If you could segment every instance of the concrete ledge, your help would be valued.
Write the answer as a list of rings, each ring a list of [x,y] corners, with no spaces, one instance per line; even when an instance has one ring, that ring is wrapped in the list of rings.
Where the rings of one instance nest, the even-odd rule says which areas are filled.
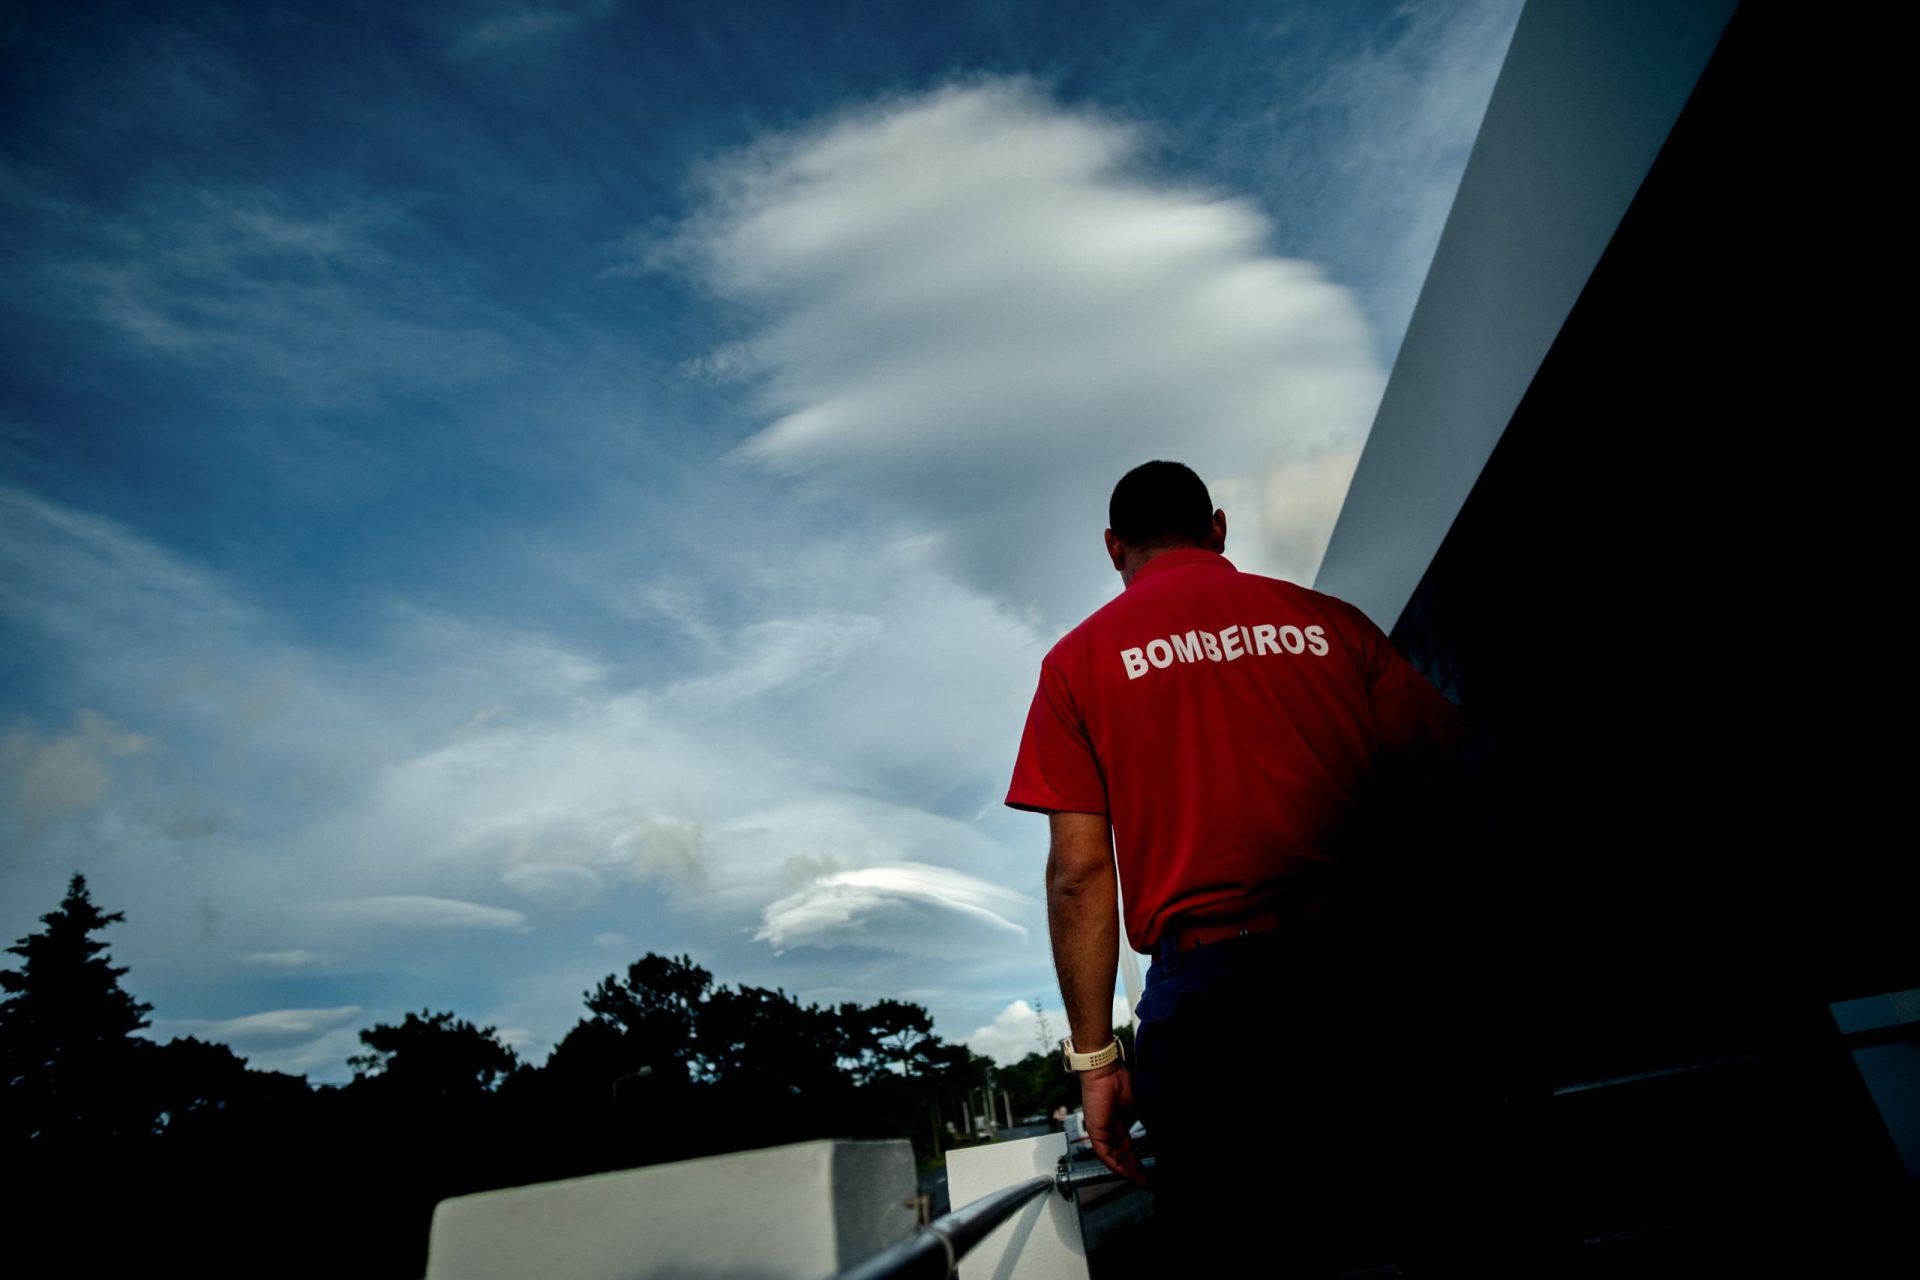
[[[427,1280],[784,1280],[825,1280],[914,1230],[915,1165],[909,1143],[817,1141],[449,1198],[436,1206],[430,1238]]]

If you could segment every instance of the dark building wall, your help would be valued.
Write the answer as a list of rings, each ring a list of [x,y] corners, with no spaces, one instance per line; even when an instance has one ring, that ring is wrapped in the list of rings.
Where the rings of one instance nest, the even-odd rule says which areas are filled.
[[[1905,781],[1911,681],[1891,607],[1903,594],[1908,484],[1888,445],[1897,372],[1869,317],[1899,248],[1885,162],[1868,163],[1877,126],[1856,95],[1850,50],[1783,5],[1740,9],[1614,239],[1395,629],[1394,640],[1476,719],[1479,841],[1435,856],[1459,858],[1459,945],[1474,958],[1509,1091],[1538,1105],[1525,1127],[1558,1231],[1587,1238],[1696,1222],[1825,1220],[1868,1203],[1905,1175],[1845,1053],[1799,1051],[1833,1033],[1829,1001],[1920,984]],[[1554,1098],[1553,1087],[1732,1057],[1742,1064]]]

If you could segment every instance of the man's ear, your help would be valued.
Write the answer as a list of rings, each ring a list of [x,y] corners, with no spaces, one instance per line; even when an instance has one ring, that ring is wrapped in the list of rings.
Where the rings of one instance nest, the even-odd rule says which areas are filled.
[[[1104,539],[1113,567],[1117,571],[1124,571],[1126,552],[1123,543],[1111,529],[1106,529],[1104,533]]]
[[[1208,549],[1218,552],[1224,551],[1227,528],[1226,514],[1223,509],[1216,509],[1212,516]]]

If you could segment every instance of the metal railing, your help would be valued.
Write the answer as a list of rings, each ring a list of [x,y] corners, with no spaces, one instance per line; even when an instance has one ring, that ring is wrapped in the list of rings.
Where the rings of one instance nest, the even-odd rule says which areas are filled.
[[[989,1194],[943,1216],[842,1274],[836,1280],[951,1280],[961,1259],[987,1235],[1030,1202],[1052,1189],[1070,1200],[1083,1188],[1122,1180],[1122,1176],[1100,1165],[1074,1170],[1071,1155],[1062,1156],[1054,1176],[1038,1176]],[[1150,1170],[1155,1163],[1151,1156],[1141,1162]]]
[[[959,1259],[991,1231],[1030,1201],[1054,1188],[1056,1179],[1040,1176],[993,1193],[941,1217],[841,1275],[839,1280],[944,1280],[956,1273]]]

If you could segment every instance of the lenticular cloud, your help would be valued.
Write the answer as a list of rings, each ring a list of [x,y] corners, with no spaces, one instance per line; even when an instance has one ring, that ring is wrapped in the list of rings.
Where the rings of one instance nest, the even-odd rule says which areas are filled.
[[[800,945],[824,948],[855,946],[941,958],[961,958],[990,955],[1026,945],[1029,930],[1021,921],[1033,918],[1037,904],[1018,893],[949,869],[914,862],[836,872],[817,877],[807,887],[766,907],[757,938],[780,950]]]
[[[731,376],[753,376],[768,423],[738,449],[743,461],[882,504],[940,540],[967,578],[1019,604],[1058,610],[1098,579],[1098,541],[1108,490],[1125,468],[1150,457],[1177,457],[1197,467],[1229,508],[1229,549],[1244,565],[1310,581],[1384,381],[1355,299],[1312,264],[1275,255],[1266,218],[1249,202],[1190,189],[1147,175],[1141,134],[1110,120],[1061,108],[1028,82],[995,80],[887,102],[760,146],[717,169],[702,208],[677,241],[711,288],[760,317],[753,336],[723,353]]]

